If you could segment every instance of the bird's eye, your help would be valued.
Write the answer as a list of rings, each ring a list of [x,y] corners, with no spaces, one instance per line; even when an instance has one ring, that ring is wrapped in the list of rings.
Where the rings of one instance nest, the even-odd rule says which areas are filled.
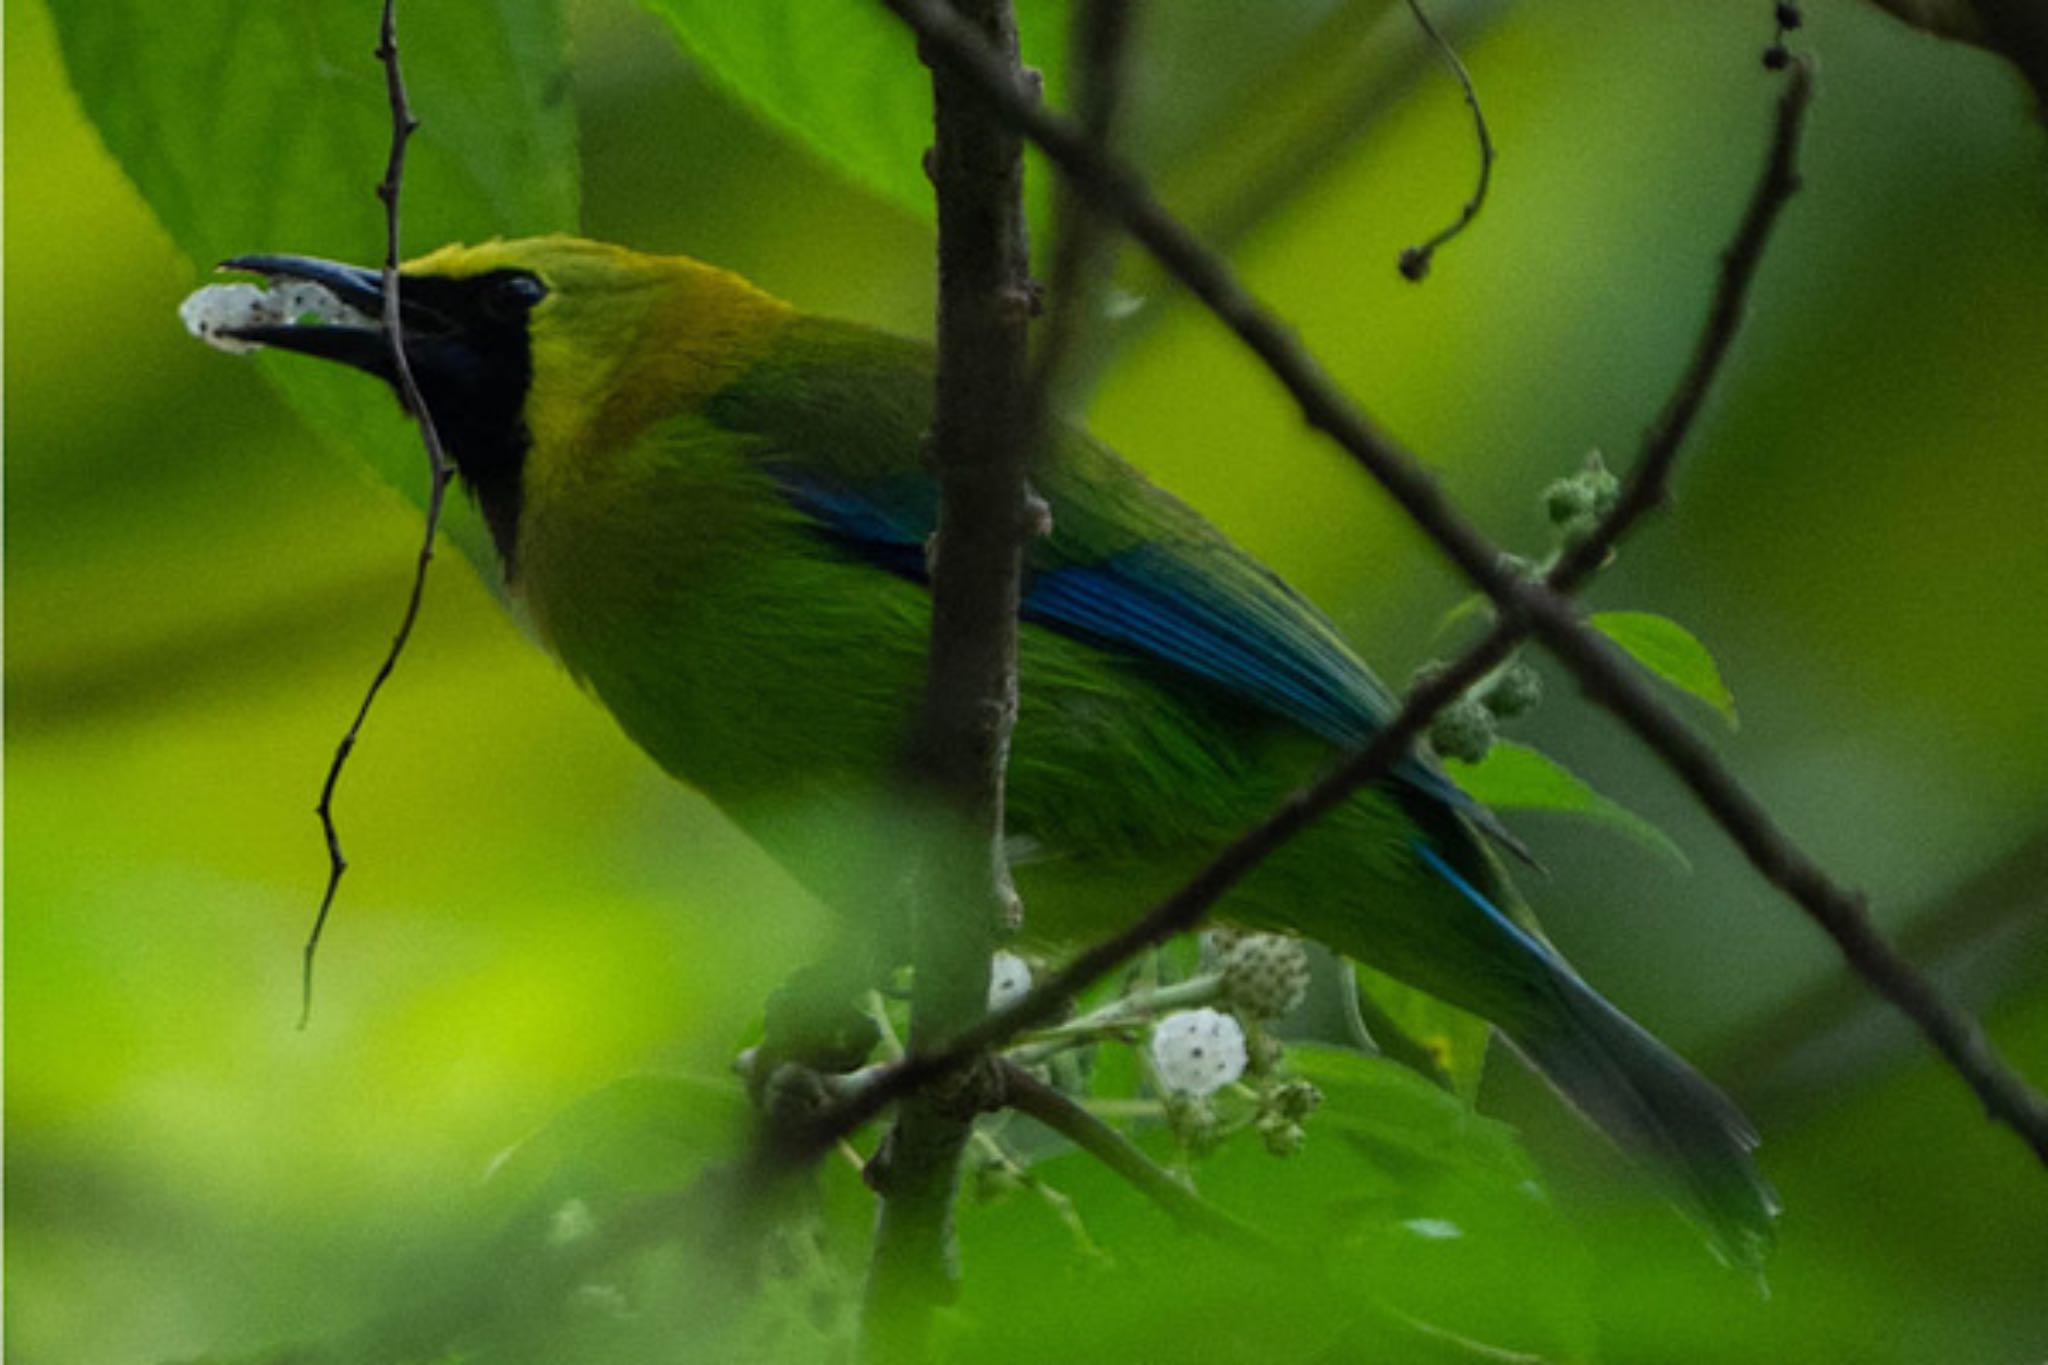
[[[522,272],[514,272],[495,279],[486,288],[482,297],[483,310],[492,318],[501,321],[513,321],[522,317],[547,296],[547,288],[536,276]]]

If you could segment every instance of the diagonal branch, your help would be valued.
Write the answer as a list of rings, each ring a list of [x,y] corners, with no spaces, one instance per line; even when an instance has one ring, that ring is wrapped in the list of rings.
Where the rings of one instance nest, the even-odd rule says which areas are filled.
[[[1015,1062],[1000,1063],[1000,1087],[1007,1106],[1034,1119],[1057,1132],[1115,1172],[1185,1228],[1253,1251],[1271,1251],[1273,1245],[1257,1230],[1206,1201],[1150,1159],[1121,1133]]]
[[[1354,406],[1292,334],[1160,206],[1138,174],[1069,124],[994,79],[986,46],[929,0],[886,0],[919,34],[928,53],[974,79],[984,98],[1086,191],[1097,207],[1132,233],[1258,355],[1299,404],[1308,424],[1325,432],[1384,487],[1453,562],[1500,606],[1504,618],[1491,634],[1441,677],[1471,681],[1464,666],[1513,632],[1534,633],[1578,679],[1588,694],[1623,720],[1675,772],[1757,869],[1820,925],[1860,976],[1915,1023],[1995,1119],[2010,1126],[2048,1164],[2048,1103],[2003,1062],[1980,1026],[1892,947],[1869,916],[1860,895],[1837,884],[1794,843],[1737,777],[1653,694],[1626,657],[1585,625],[1553,585],[1523,582],[1504,565],[1498,551],[1445,497],[1433,477]],[[1737,244],[1755,235],[1753,251],[1731,250],[1704,342],[1667,415],[1669,453],[1632,483],[1624,528],[1661,499],[1677,451],[1732,336],[1763,237],[1797,179],[1773,173],[1790,162],[1811,90],[1810,68],[1794,62],[1779,111],[1779,129],[1758,201]],[[1411,718],[1422,688],[1367,752]],[[969,1034],[989,1034],[993,1018]]]
[[[393,360],[396,381],[406,409],[417,419],[429,463],[430,487],[423,536],[406,605],[395,636],[367,688],[329,766],[316,808],[329,854],[329,873],[314,923],[303,949],[300,1029],[310,1023],[316,955],[347,865],[333,814],[333,800],[340,779],[374,701],[394,671],[418,619],[453,468],[430,413],[420,393],[405,350],[399,293],[401,246],[400,201],[408,141],[420,124],[410,110],[396,37],[395,0],[384,0],[375,58],[384,66],[392,129],[386,172],[375,190],[385,209],[386,248],[382,271],[382,321]]]

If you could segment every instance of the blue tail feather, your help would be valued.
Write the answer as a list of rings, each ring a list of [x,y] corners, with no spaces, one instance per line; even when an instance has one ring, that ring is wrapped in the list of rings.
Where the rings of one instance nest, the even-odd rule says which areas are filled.
[[[1671,1050],[1598,995],[1549,946],[1504,913],[1426,843],[1415,844],[1417,854],[1545,969],[1549,1015],[1502,1029],[1510,1041],[1571,1105],[1656,1177],[1676,1204],[1705,1229],[1715,1250],[1726,1261],[1757,1275],[1774,1239],[1773,1220],[1781,1208],[1776,1193],[1753,1161],[1758,1133],[1730,1099]]]

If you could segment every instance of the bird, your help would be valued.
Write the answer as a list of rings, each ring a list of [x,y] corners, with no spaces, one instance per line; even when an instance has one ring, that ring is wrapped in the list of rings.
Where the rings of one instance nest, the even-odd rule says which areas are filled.
[[[936,482],[924,456],[935,374],[930,343],[800,311],[730,272],[694,259],[557,235],[446,246],[403,265],[398,288],[407,366],[494,544],[506,588],[552,653],[662,769],[707,797],[823,901],[848,908],[877,889],[849,832],[886,807],[921,693],[930,621],[928,548],[937,522]],[[1118,928],[1301,784],[1384,726],[1398,702],[1319,608],[1075,422],[1057,425],[1031,475],[1050,525],[1028,548],[1019,619],[1019,696],[1007,775],[1005,820],[1031,930],[1054,940]],[[1265,863],[1215,907],[1219,920],[1305,937],[1483,1019],[1698,1224],[1720,1257],[1755,1274],[1772,1246],[1779,1200],[1754,1158],[1758,1133],[1722,1091],[1589,986],[1537,927],[1498,853],[1513,841],[1423,747]],[[241,255],[222,265],[267,280],[209,321],[221,345],[267,346],[344,364],[402,391],[381,323],[381,272],[300,255]]]

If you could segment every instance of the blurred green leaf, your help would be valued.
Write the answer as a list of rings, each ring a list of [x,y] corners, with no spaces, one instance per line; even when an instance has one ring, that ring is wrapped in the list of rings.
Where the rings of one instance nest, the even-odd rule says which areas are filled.
[[[1381,31],[1391,0],[1299,0],[1284,6],[1194,5],[1155,7],[1137,28],[1131,69],[1175,72],[1171,100],[1143,76],[1130,82],[1121,111],[1121,140],[1148,169],[1199,201],[1244,178],[1246,167],[1279,174],[1297,153],[1323,144],[1430,57],[1410,26]],[[692,59],[754,112],[876,194],[927,221],[935,211],[922,160],[932,138],[930,79],[907,28],[875,0],[640,0],[663,20]],[[1070,0],[1016,0],[1023,61],[1041,75],[1049,105],[1064,106]],[[1034,225],[1043,225],[1051,174],[1040,159],[1027,182]],[[1285,198],[1313,175],[1283,175]],[[1467,2],[1460,10],[1483,14],[1494,4]]]
[[[1582,779],[1542,752],[1510,740],[1495,740],[1485,759],[1476,765],[1450,764],[1449,771],[1459,786],[1478,801],[1497,810],[1541,810],[1583,815],[1605,824],[1674,860],[1680,867],[1690,871],[1692,865],[1682,850],[1657,825],[1594,790]]]
[[[1350,1360],[1457,1361],[1488,1358],[1455,1338],[1563,1361],[1587,1358],[1589,1267],[1573,1232],[1551,1203],[1512,1129],[1478,1115],[1469,1104],[1391,1062],[1338,1049],[1295,1043],[1287,1047],[1288,1068],[1321,1088],[1326,1101],[1306,1122],[1307,1143],[1293,1157],[1275,1157],[1245,1133],[1195,1164],[1191,1177],[1205,1199],[1244,1217],[1274,1239],[1275,1250],[1254,1249],[1174,1232],[1165,1216],[1080,1152],[1040,1162],[1033,1172],[1068,1199],[1109,1259],[1106,1265],[1078,1257],[1056,1213],[1041,1199],[1019,1196],[962,1210],[963,1255],[975,1269],[965,1280],[954,1357],[994,1361],[1036,1361],[1055,1358],[1295,1362]],[[1166,1159],[1164,1138],[1154,1130],[1145,1136]]]
[[[1576,1235],[1555,1208],[1515,1132],[1404,1068],[1377,1058],[1329,1047],[1291,1046],[1289,1066],[1324,1091],[1325,1104],[1310,1121],[1309,1157],[1320,1146],[1326,1164],[1310,1178],[1317,1181],[1318,1253],[1340,1258],[1337,1274],[1372,1291],[1387,1308],[1470,1339],[1565,1360],[1590,1356],[1590,1269]],[[1499,1292],[1477,1298],[1466,1291],[1484,1282]],[[1227,1196],[1217,1181],[1205,1176],[1205,1187],[1220,1200]]]
[[[737,1083],[678,1076],[647,1075],[623,1077],[583,1097],[497,1158],[488,1176],[495,1194],[514,1205],[546,1192],[555,1197],[646,1193],[680,1188],[712,1161],[739,1151],[745,1139],[748,1105]]]
[[[384,254],[384,210],[372,189],[384,171],[391,131],[383,69],[375,59],[377,7],[343,0],[298,0],[278,6],[202,0],[168,6],[145,0],[51,0],[70,81],[101,135],[177,245],[202,267],[239,252],[290,252],[374,263]],[[418,132],[410,144],[402,204],[408,256],[453,241],[572,229],[578,222],[577,150],[565,31],[557,0],[445,0],[432,6],[401,6],[399,40]],[[383,476],[423,504],[427,481],[420,443],[373,380],[266,354],[256,363],[318,432],[348,444]],[[488,543],[471,508],[450,499],[450,530],[473,556],[488,562]]]
[[[1505,1180],[1519,1186],[1534,1180],[1537,1171],[1508,1125],[1480,1116],[1469,1104],[1395,1064],[1350,1050],[1298,1043],[1288,1048],[1288,1068],[1321,1088],[1326,1101],[1312,1121],[1316,1128],[1330,1130],[1355,1145],[1382,1174],[1413,1168],[1459,1179]],[[1409,1199],[1390,1184],[1390,1197]]]
[[[1591,614],[1587,621],[1657,677],[1713,707],[1734,730],[1739,724],[1732,693],[1725,683],[1710,652],[1694,635],[1675,621],[1655,613],[1616,611]]]

